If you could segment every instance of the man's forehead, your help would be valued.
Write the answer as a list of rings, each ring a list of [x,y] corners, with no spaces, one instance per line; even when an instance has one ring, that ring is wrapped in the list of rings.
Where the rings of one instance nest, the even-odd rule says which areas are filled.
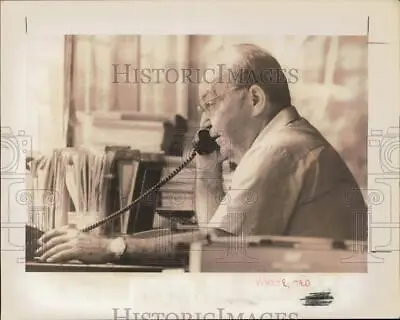
[[[232,48],[220,48],[216,50],[209,52],[205,55],[206,59],[204,62],[204,71],[202,80],[199,86],[199,97],[205,96],[209,93],[215,93],[219,94],[231,86],[231,76],[232,70],[234,70],[240,57],[237,51]]]

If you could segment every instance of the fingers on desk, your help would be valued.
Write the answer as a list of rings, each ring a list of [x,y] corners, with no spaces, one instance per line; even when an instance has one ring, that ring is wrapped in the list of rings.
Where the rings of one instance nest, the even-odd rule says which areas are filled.
[[[60,236],[56,236],[51,239],[40,247],[38,249],[35,253],[36,254],[41,254],[44,252],[49,250],[58,245],[69,241],[71,239],[66,235],[62,235]]]
[[[76,258],[77,251],[74,249],[69,249],[55,254],[51,257],[46,260],[49,262],[61,262],[68,261],[72,260]]]
[[[65,243],[54,246],[52,249],[46,251],[40,258],[41,261],[49,261],[47,262],[55,261],[55,259],[63,258],[66,255],[71,255],[72,257],[72,253],[74,253],[77,251],[73,248],[71,248],[70,244],[66,243]]]

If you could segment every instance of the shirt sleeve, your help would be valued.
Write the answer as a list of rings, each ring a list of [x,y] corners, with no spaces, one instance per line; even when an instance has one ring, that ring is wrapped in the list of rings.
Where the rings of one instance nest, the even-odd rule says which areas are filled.
[[[234,235],[276,235],[283,234],[297,201],[301,188],[302,178],[298,173],[298,167],[296,162],[285,149],[270,146],[253,151],[245,156],[233,175],[231,187],[227,192],[225,197],[220,204],[209,224],[209,228],[220,229]]]

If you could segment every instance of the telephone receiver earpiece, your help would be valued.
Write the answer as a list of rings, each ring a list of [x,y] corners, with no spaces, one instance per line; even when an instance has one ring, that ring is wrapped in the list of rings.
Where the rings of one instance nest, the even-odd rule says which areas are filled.
[[[210,154],[215,151],[219,150],[220,146],[216,143],[216,139],[220,136],[211,137],[210,133],[211,125],[207,127],[199,130],[196,135],[193,141],[193,147],[196,152],[200,155],[205,155]]]

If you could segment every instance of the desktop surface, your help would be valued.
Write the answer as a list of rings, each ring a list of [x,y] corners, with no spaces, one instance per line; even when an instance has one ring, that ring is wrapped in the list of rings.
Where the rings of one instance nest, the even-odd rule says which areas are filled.
[[[162,266],[140,265],[132,265],[104,264],[97,264],[69,263],[58,263],[36,262],[25,262],[25,271],[28,272],[161,272],[167,270],[176,269],[180,268],[176,266]]]

